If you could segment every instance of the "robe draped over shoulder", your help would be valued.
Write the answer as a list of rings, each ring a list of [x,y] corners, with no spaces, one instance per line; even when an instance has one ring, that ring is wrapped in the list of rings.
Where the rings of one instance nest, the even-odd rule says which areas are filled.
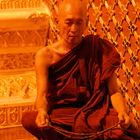
[[[48,111],[52,125],[63,129],[67,129],[73,132],[83,133],[90,132],[96,132],[102,130],[103,126],[102,127],[103,121],[108,113],[111,106],[110,99],[110,95],[111,95],[108,91],[107,85],[107,81],[118,67],[119,67],[120,63],[120,56],[114,47],[108,40],[102,39],[98,36],[88,35],[82,39],[82,42],[78,46],[74,48],[69,52],[60,60],[54,64],[49,67],[49,86],[48,93],[46,97],[48,101]]]

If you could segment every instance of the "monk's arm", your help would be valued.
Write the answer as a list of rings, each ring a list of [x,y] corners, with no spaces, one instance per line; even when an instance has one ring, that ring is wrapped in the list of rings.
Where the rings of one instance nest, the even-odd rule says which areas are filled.
[[[37,53],[36,57],[35,58],[35,64],[36,74],[37,90],[37,96],[35,104],[38,111],[43,110],[41,111],[46,111],[47,109],[47,103],[46,96],[48,88],[47,85],[48,77],[48,73],[45,61],[43,59],[43,55],[42,57],[40,53]]]
[[[38,127],[42,127],[48,124],[48,121],[47,106],[48,103],[47,102],[46,95],[48,91],[48,70],[46,60],[46,56],[45,58],[42,52],[38,52],[36,55],[35,60],[36,77],[37,87],[37,95],[35,103],[36,108],[38,112],[36,120],[36,125],[37,123]]]
[[[118,86],[116,74],[114,73],[111,77],[108,82],[109,91],[111,95],[111,102],[114,108],[118,113],[121,112],[126,112],[126,108],[124,99],[121,93],[120,92],[119,86]]]
[[[110,91],[111,97],[111,102],[115,110],[117,111],[118,115],[119,121],[122,127],[127,128],[128,128],[131,123],[130,120],[130,118],[127,113],[127,110],[124,99],[122,95],[119,90],[119,86],[118,86],[116,74],[114,73],[108,81],[109,93]]]

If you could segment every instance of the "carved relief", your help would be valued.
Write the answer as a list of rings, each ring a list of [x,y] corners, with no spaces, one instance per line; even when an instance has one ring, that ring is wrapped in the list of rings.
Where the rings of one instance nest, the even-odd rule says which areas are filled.
[[[30,100],[30,101],[26,103],[28,105],[24,105],[17,103],[13,103],[11,106],[11,107],[8,105],[4,105],[6,106],[1,107],[0,112],[0,129],[3,128],[12,127],[21,125],[21,118],[22,114],[25,110],[28,111],[26,110],[30,111],[28,110],[34,110],[34,101]]]
[[[28,30],[18,31],[14,31],[0,32],[0,48],[13,48],[11,47],[15,48],[15,47],[19,48],[22,47],[26,47],[24,48],[35,46],[33,47],[43,46],[44,46],[44,45],[46,41],[46,37],[47,29],[42,29],[38,30]]]
[[[6,76],[0,76],[0,99],[4,98],[15,97],[21,97],[23,99],[31,98],[36,96],[36,82],[35,75],[33,74],[28,74],[22,75],[24,74],[20,75],[16,74],[17,75],[9,75],[8,77]]]
[[[9,110],[8,115],[9,113],[8,117],[9,115],[9,121],[8,119],[9,123],[10,123],[14,124],[18,122],[18,117],[19,111],[18,107],[13,107],[9,108]]]
[[[42,0],[1,0],[0,3],[0,8],[1,12],[0,17],[0,71],[0,128],[12,127],[14,126],[21,125],[22,112],[29,110],[34,110],[34,102],[36,95],[36,82],[35,73],[33,72],[34,68],[34,59],[36,51],[40,48],[45,46],[46,41],[48,32],[49,21],[48,16],[49,11],[44,4]],[[13,9],[10,11],[9,13],[9,9]]]
[[[13,9],[26,8],[30,8],[41,7],[42,1],[43,0],[10,0],[12,1],[5,0],[1,0],[0,5],[0,9]]]
[[[0,65],[0,70],[11,70],[16,69],[14,70],[19,69],[24,69],[29,68],[27,69],[31,68],[30,69],[34,67],[34,59],[35,53],[30,52],[32,53],[27,53],[11,54],[0,54],[0,60],[1,58]]]
[[[0,125],[2,125],[6,124],[7,120],[6,115],[7,117],[6,108],[0,108]]]

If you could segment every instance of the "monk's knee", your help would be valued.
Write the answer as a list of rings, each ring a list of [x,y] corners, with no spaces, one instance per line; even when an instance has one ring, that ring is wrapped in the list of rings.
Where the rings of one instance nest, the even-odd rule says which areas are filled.
[[[42,134],[40,130],[37,126],[35,122],[37,114],[37,111],[32,111],[30,112],[24,112],[22,115],[22,117],[21,122],[23,127],[29,132],[33,135],[38,138],[41,138],[42,136]]]
[[[22,117],[21,122],[24,128],[28,130],[29,129],[32,127],[36,127],[35,121],[37,114],[37,112],[36,111],[33,111],[29,112],[24,112],[22,115]]]

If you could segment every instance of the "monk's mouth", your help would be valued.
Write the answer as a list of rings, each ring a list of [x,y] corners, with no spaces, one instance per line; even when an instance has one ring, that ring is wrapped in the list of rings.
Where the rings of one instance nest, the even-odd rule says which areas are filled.
[[[68,37],[75,38],[79,36],[77,36],[70,36]]]

